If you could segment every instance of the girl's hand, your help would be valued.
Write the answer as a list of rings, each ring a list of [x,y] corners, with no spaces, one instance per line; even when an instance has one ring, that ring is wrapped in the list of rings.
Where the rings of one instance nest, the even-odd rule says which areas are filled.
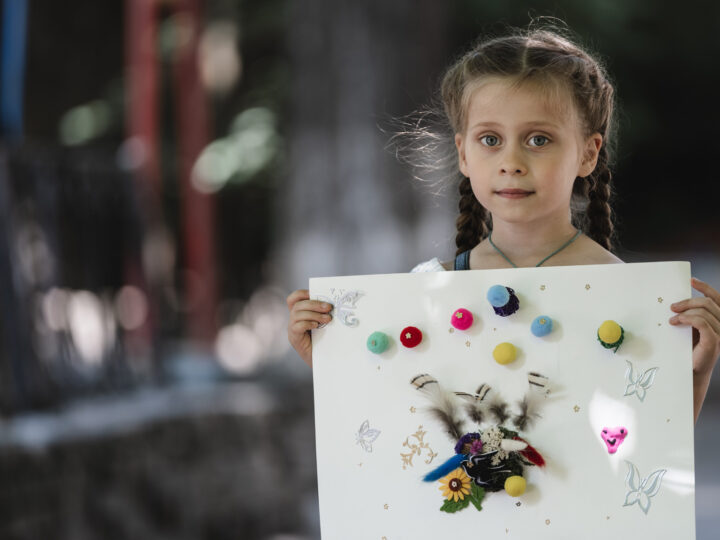
[[[702,293],[705,297],[699,298],[691,298],[672,304],[670,308],[678,314],[669,319],[670,324],[677,325],[690,324],[693,328],[693,369],[695,375],[707,376],[711,373],[720,354],[720,293],[709,285],[693,277],[691,283],[693,288]]]
[[[691,298],[672,304],[670,308],[678,314],[669,319],[670,324],[677,325],[690,324],[693,328],[693,390],[694,418],[696,423],[706,395],[713,369],[720,354],[720,293],[707,284],[693,277],[690,284],[705,296],[701,298]]]
[[[309,299],[309,291],[305,289],[293,291],[287,298],[287,303],[290,314],[288,326],[288,339],[293,347],[308,365],[312,367],[312,347],[310,330],[328,323],[332,319],[328,312],[334,307],[328,303]]]

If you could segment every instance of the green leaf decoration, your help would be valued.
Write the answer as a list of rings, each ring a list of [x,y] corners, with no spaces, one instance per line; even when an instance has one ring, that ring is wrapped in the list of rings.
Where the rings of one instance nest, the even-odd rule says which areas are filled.
[[[450,513],[454,513],[467,507],[470,503],[470,497],[466,496],[464,499],[456,501],[446,500],[440,509],[442,511]]]
[[[471,488],[471,492],[467,499],[475,506],[478,511],[481,511],[482,509],[481,503],[485,495],[485,490],[481,487],[473,483]]]

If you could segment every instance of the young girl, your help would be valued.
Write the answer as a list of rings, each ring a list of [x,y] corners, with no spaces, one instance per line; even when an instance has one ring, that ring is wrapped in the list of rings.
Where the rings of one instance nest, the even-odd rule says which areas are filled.
[[[613,88],[600,64],[575,44],[551,30],[535,30],[480,42],[449,68],[442,81],[441,94],[444,111],[454,135],[458,167],[462,177],[459,186],[460,198],[456,240],[458,257],[453,261],[441,263],[437,258],[417,265],[412,272],[592,264],[612,264],[624,262],[612,253],[611,175],[609,165],[613,110]],[[675,313],[669,324],[693,326],[694,413],[697,420],[720,349],[720,294],[709,285],[693,278],[691,285],[705,297],[687,299],[670,306]],[[331,305],[309,299],[308,290],[296,290],[286,298],[290,312],[288,339],[304,360],[311,366],[311,330],[329,322]]]

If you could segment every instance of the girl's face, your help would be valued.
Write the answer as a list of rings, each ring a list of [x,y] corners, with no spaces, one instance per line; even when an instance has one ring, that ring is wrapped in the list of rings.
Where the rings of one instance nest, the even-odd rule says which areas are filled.
[[[588,176],[594,170],[603,138],[598,132],[586,138],[581,133],[581,123],[570,96],[564,90],[558,94],[563,103],[558,103],[530,83],[512,87],[509,82],[501,79],[491,79],[480,86],[470,97],[465,132],[455,137],[461,173],[470,178],[473,191],[479,202],[492,214],[494,223],[498,220],[514,223],[537,223],[546,219],[570,220],[570,199],[575,178]]]

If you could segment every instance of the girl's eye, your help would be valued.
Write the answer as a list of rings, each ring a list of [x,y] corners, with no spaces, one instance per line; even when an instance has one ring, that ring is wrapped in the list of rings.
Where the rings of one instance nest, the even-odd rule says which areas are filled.
[[[490,147],[497,146],[499,143],[499,139],[497,136],[493,135],[486,135],[482,137],[481,136],[480,140],[483,144]]]
[[[538,135],[531,137],[530,142],[531,146],[541,147],[546,145],[549,141],[550,140],[546,137],[542,135]]]

